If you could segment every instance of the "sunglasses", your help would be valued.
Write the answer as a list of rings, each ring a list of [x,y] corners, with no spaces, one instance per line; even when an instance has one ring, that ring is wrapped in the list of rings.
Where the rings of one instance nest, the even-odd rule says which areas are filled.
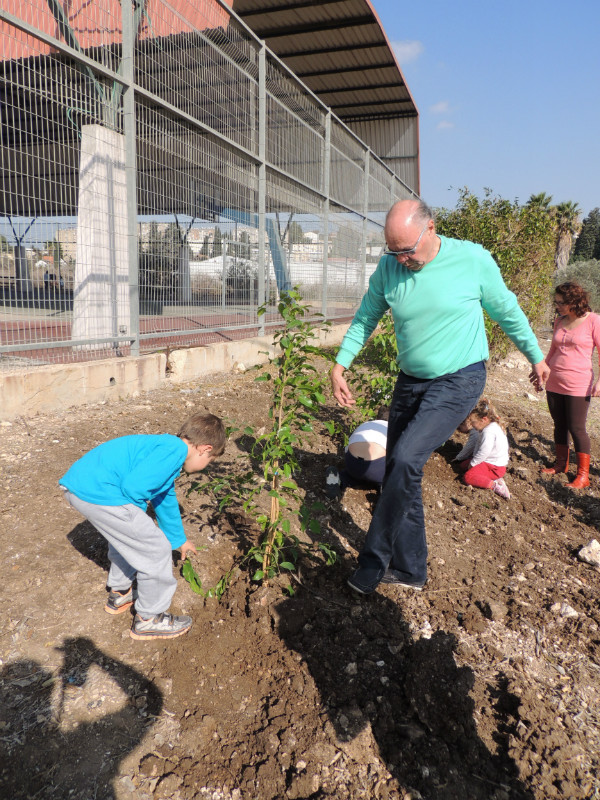
[[[384,255],[391,255],[396,257],[401,256],[410,255],[414,254],[424,234],[428,227],[429,221],[422,230],[414,246],[411,248],[400,250],[392,250],[386,247],[383,251]]]

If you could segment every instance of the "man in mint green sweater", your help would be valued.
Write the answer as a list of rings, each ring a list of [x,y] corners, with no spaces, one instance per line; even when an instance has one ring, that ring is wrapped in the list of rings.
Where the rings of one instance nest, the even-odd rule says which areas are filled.
[[[550,373],[534,334],[513,293],[509,291],[491,254],[478,244],[451,239],[436,234],[432,213],[426,204],[417,200],[404,200],[395,204],[388,214],[384,230],[387,248],[369,282],[369,287],[341,345],[331,376],[334,397],[342,407],[351,407],[355,402],[343,375],[389,308],[392,312],[398,349],[398,363],[401,370],[390,406],[384,487],[358,560],[359,567],[347,583],[360,594],[369,594],[382,582],[422,589],[426,582],[427,550],[421,489],[424,466],[430,455],[448,439],[477,403],[486,382],[485,362],[489,356],[482,309],[497,323],[532,365],[532,381],[540,391]]]

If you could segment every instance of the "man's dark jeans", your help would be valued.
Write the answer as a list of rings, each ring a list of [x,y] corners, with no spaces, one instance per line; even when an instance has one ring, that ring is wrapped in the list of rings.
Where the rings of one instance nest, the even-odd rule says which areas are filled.
[[[431,454],[447,440],[475,406],[485,386],[486,373],[482,363],[478,369],[468,368],[430,380],[415,378],[402,374],[398,378],[391,403],[388,429],[386,474],[381,494],[359,560],[359,568],[352,578],[352,583],[366,592],[373,591],[388,568],[395,570],[400,578],[409,583],[419,584],[426,580],[427,550],[421,488],[424,467]]]

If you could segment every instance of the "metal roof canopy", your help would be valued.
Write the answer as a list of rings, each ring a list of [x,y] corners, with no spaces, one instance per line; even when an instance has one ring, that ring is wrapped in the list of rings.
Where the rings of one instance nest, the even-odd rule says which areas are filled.
[[[404,183],[418,192],[418,112],[378,18],[368,0],[333,0],[322,2],[299,0],[284,5],[255,0],[234,0],[234,10],[258,37],[267,35],[267,45],[292,73],[297,77],[349,127],[374,124],[374,128],[356,131],[355,135],[367,143],[376,155],[393,168],[402,160],[415,163],[415,174]],[[18,157],[26,160],[34,155],[36,162],[49,166],[43,175],[34,174],[25,166],[4,177],[4,192],[0,209],[2,214],[32,217],[76,213],[78,178],[77,126],[66,115],[66,109],[51,99],[62,94],[58,91],[46,92],[49,100],[25,97],[24,90],[28,83],[17,78],[21,70],[28,69],[52,86],[61,80],[61,64],[72,64],[69,43],[61,48],[51,32],[39,38],[60,51],[4,61],[5,80],[12,74],[12,80],[0,85],[0,129],[3,147],[10,147],[11,139],[17,131],[22,150]],[[206,166],[198,165],[188,187],[182,187],[172,206],[162,206],[158,213],[179,212],[198,205],[210,219],[221,209],[209,198],[197,199],[202,193],[197,187],[207,180]],[[99,58],[90,59],[94,47],[77,51],[82,63],[80,72],[74,71],[69,90],[73,108],[86,106],[77,100],[89,78],[90,70],[111,82],[114,71],[104,68]],[[393,146],[401,120],[413,127],[405,153],[385,153],[384,134],[377,138],[372,130],[390,123],[394,130],[385,129]],[[138,197],[157,196],[150,190],[156,182],[160,183],[165,166],[160,158],[142,160],[153,166],[139,175]],[[175,34],[180,42],[187,41],[199,59],[202,51],[201,42],[209,46],[212,33],[219,35],[220,29]],[[213,189],[222,188],[225,195],[229,177],[212,172]],[[139,56],[160,45],[160,39],[146,38],[140,47]],[[253,193],[254,186],[235,187],[237,195]],[[94,120],[82,114],[80,123]],[[142,201],[140,211],[147,214],[146,205]],[[117,46],[113,51],[117,62],[119,58]],[[56,135],[48,137],[55,128]]]
[[[287,3],[280,0],[233,0],[233,9],[254,32],[340,119],[347,123],[360,121],[404,117],[418,117],[418,111],[375,10],[369,0],[293,0]]]

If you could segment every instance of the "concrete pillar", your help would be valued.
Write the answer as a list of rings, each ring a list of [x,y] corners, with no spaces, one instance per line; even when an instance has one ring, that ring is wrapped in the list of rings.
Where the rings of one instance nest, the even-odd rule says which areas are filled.
[[[189,261],[189,246],[185,240],[179,247],[178,262],[178,271],[179,275],[178,290],[178,298],[181,303],[186,304],[191,304],[192,299],[191,292],[191,279]]]
[[[124,136],[101,125],[84,125],[81,132],[76,263],[74,282],[74,293],[72,339],[76,348],[94,349],[105,348],[111,344],[99,342],[81,345],[81,340],[92,340],[127,335],[130,322],[125,150]],[[119,347],[115,341],[113,347]]]
[[[26,247],[20,244],[15,246],[14,251],[15,277],[16,296],[20,298],[32,296],[33,291],[33,287],[30,276],[26,253]]]

